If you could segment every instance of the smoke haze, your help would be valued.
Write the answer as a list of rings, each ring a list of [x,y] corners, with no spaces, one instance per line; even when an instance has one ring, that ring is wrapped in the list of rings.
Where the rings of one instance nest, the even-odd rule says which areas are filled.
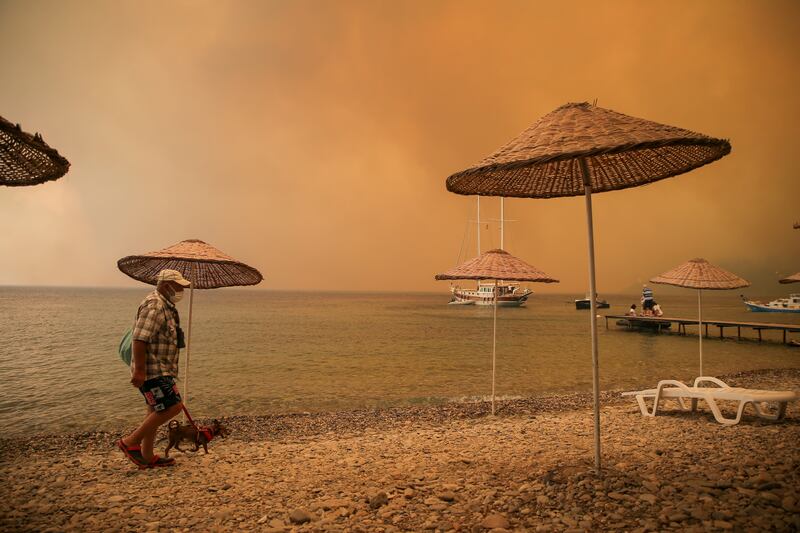
[[[546,113],[567,102],[587,101],[628,114],[731,140],[733,153],[716,163],[687,174],[638,188],[594,196],[598,289],[602,293],[636,290],[640,283],[694,257],[702,257],[753,282],[753,293],[782,293],[776,279],[800,270],[800,221],[797,140],[800,136],[800,45],[796,28],[800,7],[796,2],[543,2],[387,1],[203,2],[32,2],[0,1],[0,114],[30,132],[38,131],[73,164],[62,180],[34,187],[0,188],[0,284],[136,286],[115,267],[119,257],[159,249],[188,238],[200,238],[264,273],[263,288],[318,290],[447,290],[432,278],[461,260],[475,254],[475,198],[447,193],[444,178],[488,155]],[[535,290],[583,293],[587,285],[586,223],[583,198],[544,200],[506,199],[506,249],[563,282]],[[497,222],[489,221],[481,231],[483,249],[500,246]],[[499,199],[482,200],[482,219],[498,219]]]

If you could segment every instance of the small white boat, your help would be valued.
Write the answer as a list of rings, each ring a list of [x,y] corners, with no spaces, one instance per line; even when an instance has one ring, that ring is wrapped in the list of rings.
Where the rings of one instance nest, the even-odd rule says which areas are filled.
[[[741,296],[744,303],[748,310],[754,312],[773,312],[796,313],[800,313],[800,294],[790,294],[789,298],[782,298],[774,300],[768,303],[747,300],[744,296]]]
[[[484,305],[489,306],[494,304],[494,282],[479,282],[476,289],[467,289],[457,286],[451,286],[451,292],[452,298],[449,303],[452,305]],[[532,291],[527,288],[521,288],[518,283],[499,282],[497,286],[497,305],[500,307],[519,307],[525,304]]]

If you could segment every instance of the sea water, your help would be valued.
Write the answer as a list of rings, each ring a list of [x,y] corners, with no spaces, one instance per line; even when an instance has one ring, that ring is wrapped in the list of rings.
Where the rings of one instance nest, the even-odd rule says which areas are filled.
[[[190,406],[194,417],[352,409],[480,400],[491,394],[492,307],[448,306],[447,290],[435,294],[288,292],[233,289],[219,289],[194,293],[188,389]],[[41,432],[118,430],[135,423],[143,417],[144,403],[139,392],[129,384],[129,369],[118,359],[117,346],[148,289],[107,289],[0,287],[0,433],[9,436]],[[499,308],[497,321],[496,392],[504,398],[592,390],[589,312],[575,310],[574,295],[535,294],[523,308]],[[687,336],[628,331],[598,319],[601,388],[620,389],[652,385],[665,378],[689,380],[699,372],[697,328],[689,328]],[[800,360],[800,349],[781,344],[781,333],[764,333],[769,342],[735,341],[735,329],[725,331],[729,339],[718,340],[718,329],[712,326],[703,345],[705,374],[716,375],[761,368],[797,367]],[[704,316],[713,319],[800,324],[799,315],[749,313],[734,292],[704,293]],[[657,297],[668,316],[697,317],[697,293],[688,290],[683,294]],[[604,295],[613,305],[601,314],[623,314],[639,295]],[[179,305],[185,330],[188,325],[188,294]],[[181,355],[181,388],[186,389],[185,349]]]

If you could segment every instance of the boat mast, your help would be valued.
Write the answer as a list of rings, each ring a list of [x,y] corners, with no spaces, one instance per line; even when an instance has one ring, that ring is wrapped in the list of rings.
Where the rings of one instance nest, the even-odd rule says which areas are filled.
[[[504,198],[500,196],[500,249],[505,250],[504,243]]]
[[[477,198],[477,255],[480,255],[481,251],[481,237],[480,232],[481,228],[480,223],[481,225],[480,218],[480,195]]]

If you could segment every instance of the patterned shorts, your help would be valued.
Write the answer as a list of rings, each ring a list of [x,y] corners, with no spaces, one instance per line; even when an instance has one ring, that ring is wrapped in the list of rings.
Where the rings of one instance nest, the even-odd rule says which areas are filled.
[[[162,411],[182,401],[177,387],[175,378],[171,376],[160,376],[145,381],[139,390],[143,395],[148,406],[152,407],[157,412]]]

